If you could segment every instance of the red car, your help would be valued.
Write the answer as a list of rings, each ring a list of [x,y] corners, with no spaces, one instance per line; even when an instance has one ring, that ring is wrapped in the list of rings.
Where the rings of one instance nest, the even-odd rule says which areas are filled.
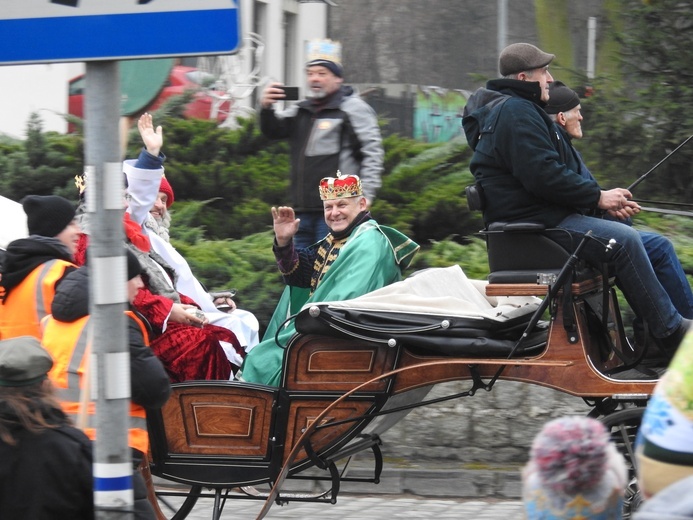
[[[214,110],[214,119],[220,123],[225,120],[230,108],[230,101],[227,97],[225,92],[205,89],[205,85],[209,84],[214,79],[211,75],[193,67],[178,65],[174,65],[165,83],[152,103],[144,108],[149,111],[153,111],[157,109],[170,97],[183,94],[187,90],[195,90],[194,99],[188,104],[184,113],[185,117],[205,119],[211,119]],[[84,119],[83,103],[84,99],[85,76],[81,75],[70,80],[68,92],[68,114]],[[75,125],[69,122],[67,131],[71,133],[76,130]],[[223,101],[218,102],[215,110],[214,103],[223,98]]]

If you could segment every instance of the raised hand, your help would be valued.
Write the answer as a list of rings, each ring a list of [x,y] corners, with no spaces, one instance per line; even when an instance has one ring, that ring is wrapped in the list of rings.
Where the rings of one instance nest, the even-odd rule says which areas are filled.
[[[278,246],[283,247],[289,244],[293,237],[297,233],[301,219],[296,219],[293,208],[289,207],[272,207],[271,210],[273,218],[273,222],[274,230]]]
[[[154,128],[152,115],[148,113],[144,113],[138,120],[138,128],[147,152],[155,156],[159,155],[163,142],[163,131],[161,126]]]

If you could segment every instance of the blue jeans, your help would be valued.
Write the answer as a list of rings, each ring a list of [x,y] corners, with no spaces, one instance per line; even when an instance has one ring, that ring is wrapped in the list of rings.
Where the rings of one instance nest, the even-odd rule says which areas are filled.
[[[323,212],[301,212],[296,214],[296,218],[300,219],[299,230],[293,238],[295,248],[304,248],[314,244],[322,240],[330,231],[325,221]]]
[[[592,237],[597,240],[588,240],[580,256],[588,262],[597,265],[607,261],[616,277],[616,282],[635,314],[648,324],[655,338],[666,338],[680,326],[682,318],[662,284],[658,279],[644,246],[640,233],[628,226],[621,223],[577,214],[573,214],[565,218],[557,227],[566,230],[572,236],[571,240],[557,238],[568,250],[573,250],[587,231],[592,231]],[[610,239],[614,239],[616,243],[611,252],[606,252],[606,247]]]
[[[693,292],[672,244],[670,240],[659,234],[650,232],[638,231],[657,278],[669,296],[676,310],[684,317],[689,319],[693,318]]]

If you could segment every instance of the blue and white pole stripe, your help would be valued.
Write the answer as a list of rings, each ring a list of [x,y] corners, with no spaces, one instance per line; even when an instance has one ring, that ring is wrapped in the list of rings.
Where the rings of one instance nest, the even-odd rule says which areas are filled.
[[[93,468],[94,490],[94,504],[96,509],[103,508],[107,509],[122,508],[132,509],[134,503],[133,480],[133,471],[131,463],[94,463]]]

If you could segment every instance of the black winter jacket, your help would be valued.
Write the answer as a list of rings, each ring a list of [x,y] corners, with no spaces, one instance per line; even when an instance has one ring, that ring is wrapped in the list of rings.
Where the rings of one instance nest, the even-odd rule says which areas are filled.
[[[260,125],[262,133],[272,139],[289,138],[291,153],[291,169],[290,184],[291,204],[296,211],[324,211],[319,194],[319,182],[323,177],[334,176],[339,169],[343,174],[360,175],[364,196],[372,202],[380,185],[384,153],[375,111],[348,86],[342,86],[339,90],[326,98],[323,103],[317,104],[310,100],[305,100],[282,111],[276,112],[271,108],[260,109]]]
[[[143,336],[139,326],[133,319],[127,318],[130,359],[131,385],[131,398],[132,402],[147,409],[157,409],[162,407],[169,398],[171,391],[170,380],[161,362],[149,347],[145,345]],[[52,305],[52,315],[56,320],[69,323],[73,322],[89,314],[89,281],[88,270],[86,266],[80,268],[65,276],[55,295]]]
[[[19,441],[14,447],[0,441],[0,519],[54,520],[59,519],[89,520],[94,519],[92,481],[92,445],[84,433],[68,424],[68,420],[60,410],[54,410],[43,415],[50,424],[59,425],[54,429],[49,429],[38,435],[31,434],[19,427],[19,419],[4,403],[0,402],[0,418],[6,423],[18,423],[14,435]]]
[[[464,111],[463,126],[470,146],[474,151],[470,165],[470,169],[483,190],[485,201],[484,219],[486,223],[520,221],[541,223],[549,227],[554,227],[570,214],[597,207],[601,191],[596,181],[583,177],[574,169],[570,144],[564,141],[553,122],[544,111],[539,83],[507,79],[489,81],[487,87],[479,89],[470,97]]]
[[[17,239],[11,242],[2,256],[2,262],[0,269],[2,276],[0,284],[5,290],[4,298],[17,286],[37,267],[53,259],[58,259],[70,262],[74,261],[69,251],[58,239],[33,235],[28,238]],[[65,274],[71,272],[74,268],[66,268]],[[56,282],[55,287],[59,285],[64,277]]]

